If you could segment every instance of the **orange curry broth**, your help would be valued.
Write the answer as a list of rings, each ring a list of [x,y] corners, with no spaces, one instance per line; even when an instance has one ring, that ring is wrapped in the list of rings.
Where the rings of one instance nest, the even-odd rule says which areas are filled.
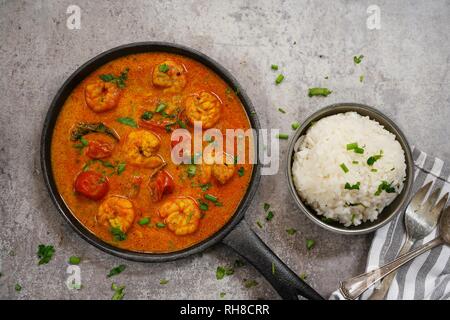
[[[145,53],[126,56],[105,64],[81,82],[73,91],[66,101],[58,118],[53,134],[51,150],[52,168],[58,191],[76,218],[90,231],[106,242],[118,247],[139,252],[168,252],[180,250],[189,247],[206,239],[221,229],[233,215],[244,195],[251,179],[252,164],[237,165],[234,175],[225,185],[221,185],[212,177],[211,188],[205,192],[198,187],[193,187],[191,179],[186,175],[187,165],[173,165],[170,155],[170,133],[157,132],[161,139],[161,146],[158,152],[169,164],[164,168],[174,177],[175,187],[173,194],[164,195],[161,201],[155,203],[151,200],[148,185],[150,174],[153,170],[127,164],[124,173],[108,176],[110,190],[106,197],[98,201],[89,200],[74,191],[74,180],[89,160],[86,154],[86,148],[81,152],[73,146],[78,143],[70,140],[71,128],[78,122],[102,122],[117,131],[121,139],[115,146],[112,156],[103,160],[111,162],[126,162],[124,155],[123,144],[128,133],[136,129],[116,121],[121,117],[132,117],[137,123],[143,111],[149,109],[142,105],[146,96],[164,99],[174,94],[163,94],[162,89],[152,86],[152,68],[168,59],[181,63],[185,66],[187,83],[181,94],[183,98],[191,94],[206,90],[214,93],[223,101],[221,117],[215,126],[224,133],[227,128],[235,129],[240,128],[245,130],[251,127],[245,111],[240,101],[221,78],[202,64],[186,57],[164,53]],[[203,199],[205,193],[215,195],[224,206],[219,207],[208,201],[209,209],[205,211],[198,229],[192,234],[177,236],[167,228],[156,228],[155,223],[164,221],[158,214],[159,207],[166,201],[182,196],[189,196],[195,199]],[[109,228],[96,222],[96,216],[100,203],[110,195],[129,196],[133,191],[132,181],[135,176],[142,176],[142,182],[138,195],[131,199],[136,213],[135,221],[128,231],[126,241],[115,241]],[[106,74],[119,75],[125,68],[129,68],[128,77],[118,105],[115,109],[97,114],[87,107],[84,95],[85,85],[99,79],[99,75]],[[114,170],[96,163],[95,169],[107,175]],[[150,217],[151,224],[142,226],[136,222],[143,217]],[[100,134],[93,133],[85,136],[87,141]],[[240,167],[244,167],[244,174],[241,178],[237,172]],[[187,126],[192,133],[192,128]]]

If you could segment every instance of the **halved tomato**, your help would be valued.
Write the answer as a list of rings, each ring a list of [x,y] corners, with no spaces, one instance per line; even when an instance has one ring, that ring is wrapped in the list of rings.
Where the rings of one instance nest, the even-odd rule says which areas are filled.
[[[75,180],[74,187],[77,192],[88,198],[92,200],[99,200],[107,194],[109,190],[109,182],[107,178],[101,174],[94,171],[86,171],[80,173]]]
[[[168,194],[173,192],[175,186],[174,181],[172,177],[167,171],[163,170],[160,170],[154,178],[149,184],[149,186],[151,197],[154,202],[157,202],[161,200],[164,194]]]
[[[114,146],[111,144],[107,142],[99,140],[90,140],[89,143],[86,154],[89,157],[93,159],[102,159],[111,156]]]

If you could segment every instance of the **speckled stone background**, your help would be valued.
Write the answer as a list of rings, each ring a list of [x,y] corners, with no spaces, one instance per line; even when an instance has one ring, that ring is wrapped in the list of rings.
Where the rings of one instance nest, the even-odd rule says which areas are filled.
[[[175,42],[198,49],[218,61],[235,75],[254,103],[263,126],[291,133],[290,124],[295,119],[301,121],[321,107],[337,102],[360,102],[375,106],[387,114],[401,126],[412,144],[445,160],[450,160],[449,55],[450,1],[347,1],[80,1],[16,1],[0,0],[0,109],[0,194],[1,204],[0,227],[0,299],[111,299],[111,281],[126,285],[126,299],[217,299],[220,292],[227,292],[225,298],[235,299],[278,298],[273,288],[249,265],[220,281],[215,280],[215,267],[233,262],[238,256],[223,244],[187,259],[170,263],[152,264],[129,262],[108,255],[87,244],[70,229],[51,203],[40,172],[39,141],[44,118],[52,98],[64,80],[79,66],[100,52],[125,43],[154,40]],[[258,193],[246,217],[247,221],[274,252],[298,274],[306,272],[308,282],[326,297],[335,289],[339,281],[362,271],[372,236],[340,236],[318,228],[299,212],[287,191],[283,160],[278,175],[263,177]],[[70,291],[65,285],[67,260],[70,255],[79,255],[84,259],[80,265],[83,289]],[[38,267],[36,253],[39,243],[53,244],[57,252],[49,264]],[[70,30],[66,27],[67,7],[72,4],[81,7],[81,30]],[[367,9],[373,3],[381,9],[381,30],[370,30],[366,27]],[[264,202],[271,203],[276,217],[260,230],[254,222],[265,219],[260,205]],[[334,91],[328,98],[307,98],[307,87],[324,85]],[[128,266],[127,270],[113,279],[105,278],[109,268],[122,263]],[[280,86],[273,85],[276,74],[269,67],[276,63],[286,78]],[[248,290],[243,286],[243,278],[257,280],[259,285]],[[309,252],[305,247],[306,238],[314,239],[317,245]],[[353,55],[366,56],[360,65],[353,64]],[[285,231],[289,227],[300,231],[291,237]],[[24,288],[19,293],[13,289],[17,282]],[[283,158],[287,145],[285,141],[280,145]],[[165,285],[158,284],[163,277],[171,281]],[[283,107],[288,114],[278,113],[277,107]],[[365,80],[360,84],[359,76],[364,74]]]

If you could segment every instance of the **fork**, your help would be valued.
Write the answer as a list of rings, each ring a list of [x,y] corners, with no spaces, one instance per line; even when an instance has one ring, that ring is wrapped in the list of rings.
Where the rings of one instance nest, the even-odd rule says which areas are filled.
[[[438,223],[439,217],[449,197],[449,193],[447,193],[438,201],[437,201],[441,192],[440,188],[436,189],[424,203],[425,198],[432,186],[432,181],[420,188],[411,200],[405,212],[404,220],[406,231],[406,239],[400,251],[399,256],[409,251],[415,242],[422,239],[426,236],[431,233]],[[369,298],[369,300],[379,300],[384,299],[397,272],[392,272],[384,278]],[[355,299],[371,286],[368,283],[352,284],[352,278],[340,284],[341,286],[352,287],[350,291],[346,291],[350,295],[346,298]]]

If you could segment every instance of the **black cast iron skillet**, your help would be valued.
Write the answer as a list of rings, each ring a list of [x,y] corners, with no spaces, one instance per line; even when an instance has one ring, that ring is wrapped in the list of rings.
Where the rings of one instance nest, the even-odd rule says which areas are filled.
[[[298,299],[298,294],[308,299],[323,299],[318,293],[303,281],[282,262],[261,240],[249,227],[243,218],[257,189],[260,178],[260,164],[254,165],[251,182],[245,195],[235,213],[228,223],[217,232],[207,239],[191,247],[179,251],[167,253],[146,253],[130,251],[115,247],[103,241],[87,230],[74,216],[64,202],[56,187],[51,166],[51,143],[53,130],[58,116],[65,101],[75,87],[86,77],[98,68],[106,63],[123,56],[131,54],[150,52],[167,52],[182,55],[198,61],[208,67],[222,78],[232,88],[238,89],[238,95],[246,111],[253,128],[259,129],[260,125],[250,100],[233,76],[215,61],[203,54],[195,50],[175,44],[160,42],[140,42],[117,47],[100,54],[77,69],[65,82],[57,93],[51,104],[45,120],[41,141],[41,162],[44,178],[52,200],[61,214],[80,236],[94,246],[110,254],[134,261],[151,262],[163,262],[183,258],[200,252],[221,241],[243,256],[261,272],[283,299]],[[276,271],[273,275],[273,264]]]

